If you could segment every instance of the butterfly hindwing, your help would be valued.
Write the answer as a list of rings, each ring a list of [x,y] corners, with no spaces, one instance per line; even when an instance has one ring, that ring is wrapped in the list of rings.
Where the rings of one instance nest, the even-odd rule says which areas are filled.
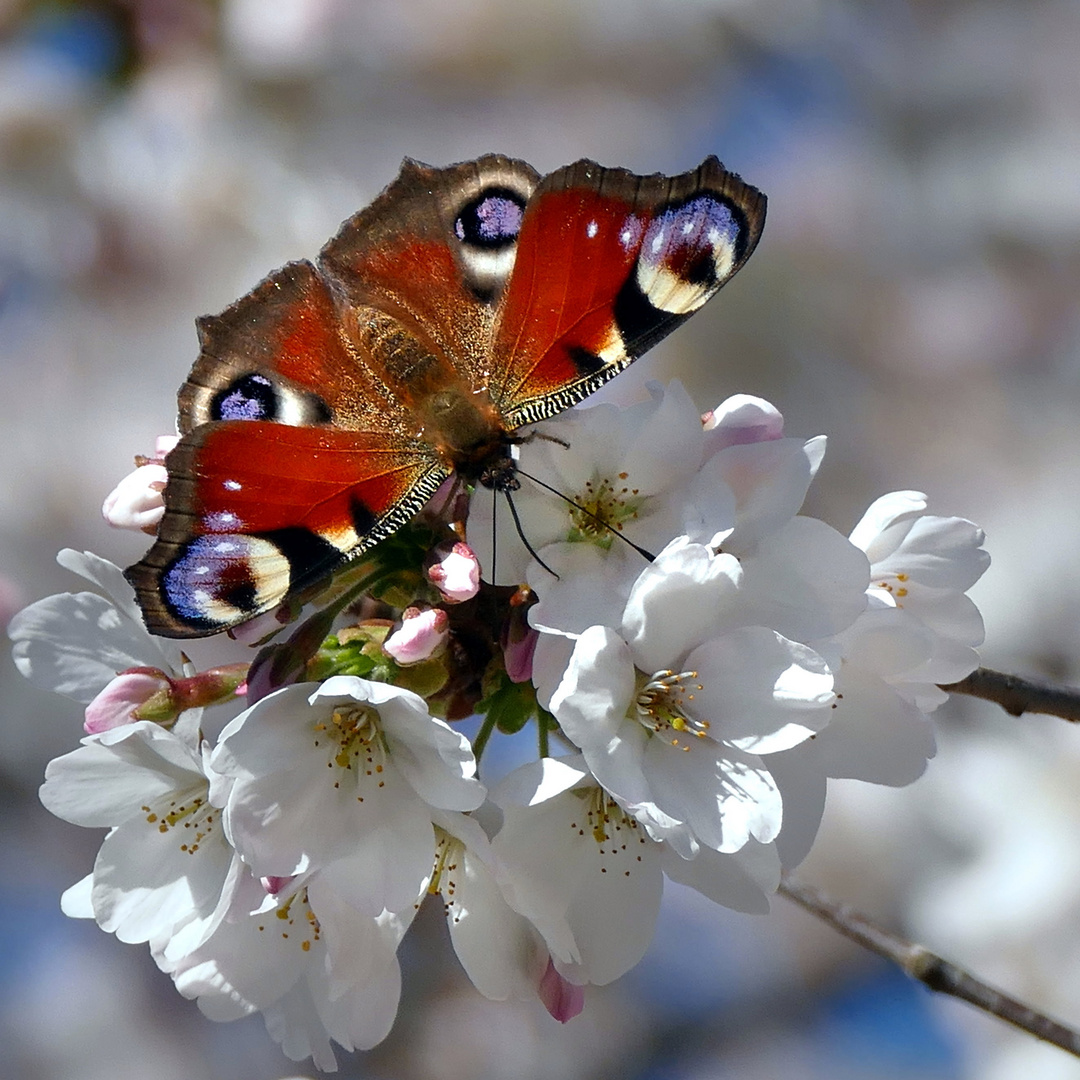
[[[196,636],[243,622],[324,579],[351,556],[395,531],[417,512],[447,475],[423,452],[411,452],[389,442],[383,433],[297,426],[258,420],[207,423],[183,439],[167,458],[169,481],[165,491],[166,512],[154,548],[128,573],[152,630],[165,636]]]

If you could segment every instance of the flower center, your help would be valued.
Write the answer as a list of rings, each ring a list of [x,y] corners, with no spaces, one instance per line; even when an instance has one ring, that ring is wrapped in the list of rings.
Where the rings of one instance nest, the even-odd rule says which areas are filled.
[[[141,807],[147,823],[155,826],[160,833],[165,834],[179,829],[178,839],[182,841],[179,846],[182,852],[193,855],[197,852],[216,827],[219,811],[208,802],[204,791],[200,796],[190,793],[186,797],[178,796],[170,800],[166,805],[155,808],[145,804]]]
[[[893,597],[898,608],[904,607],[903,600],[908,594],[907,582],[909,581],[909,575],[904,573],[898,573],[871,582],[872,585],[888,593]]]
[[[282,939],[295,942],[303,952],[309,952],[314,944],[318,943],[321,937],[321,927],[308,901],[306,888],[303,888],[286,900],[271,913],[267,913],[257,925],[259,932],[279,933]],[[276,917],[277,922],[271,921],[272,917]]]
[[[464,844],[439,826],[435,826],[436,847],[432,875],[427,891],[431,895],[441,894],[444,904],[444,911],[447,917],[459,921],[463,913],[455,908],[457,886],[456,873],[463,868],[464,854]]]
[[[314,726],[316,734],[315,745],[319,746],[324,735],[337,747],[332,758],[332,763],[343,769],[360,772],[367,776],[383,773],[389,752],[380,724],[377,710],[364,704],[352,703],[335,706],[328,722],[317,722]]]
[[[591,542],[605,549],[609,548],[614,538],[614,532],[621,532],[624,524],[638,516],[643,500],[637,489],[626,485],[628,473],[620,473],[614,481],[608,478],[590,480],[586,482],[584,490],[575,501],[571,514],[572,527],[568,539],[572,542]]]
[[[696,691],[703,690],[696,671],[676,673],[665,669],[647,677],[639,672],[639,687],[631,716],[651,733],[657,735],[674,748],[688,752],[692,744],[689,737],[700,739],[707,737],[710,721],[695,718],[690,710]]]
[[[584,823],[579,819],[571,822],[571,827],[579,837],[590,833],[597,846],[600,872],[605,874],[610,872],[629,876],[641,859],[640,848],[649,842],[636,819],[631,816],[598,785],[574,790],[573,794],[582,800],[585,810]]]

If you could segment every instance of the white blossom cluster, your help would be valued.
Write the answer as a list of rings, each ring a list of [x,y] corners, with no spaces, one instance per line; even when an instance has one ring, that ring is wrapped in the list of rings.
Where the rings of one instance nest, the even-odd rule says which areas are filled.
[[[131,942],[147,942],[159,967],[213,1020],[259,1012],[287,1055],[333,1070],[334,1049],[371,1048],[391,1030],[401,989],[396,950],[426,894],[439,894],[460,963],[481,993],[493,999],[538,996],[557,1020],[581,1011],[585,986],[614,980],[638,962],[653,936],[665,875],[736,911],[765,912],[781,872],[806,856],[820,823],[829,776],[900,785],[919,777],[935,747],[928,715],[976,664],[982,618],[965,593],[988,566],[981,529],[962,519],[928,516],[923,495],[899,491],[875,501],[849,538],[799,511],[825,450],[824,439],[784,438],[780,413],[759,398],[733,397],[702,419],[682,387],[675,384],[635,406],[577,409],[542,425],[519,448],[520,489],[512,495],[517,519],[485,488],[473,493],[465,538],[428,574],[446,603],[404,611],[383,647],[398,671],[433,662],[455,629],[446,612],[495,584],[529,585],[528,623],[497,659],[512,683],[536,690],[537,759],[499,778],[477,770],[479,751],[426,697],[392,680],[337,674],[256,692],[243,664],[197,671],[172,644],[149,636],[121,572],[96,556],[64,552],[60,561],[104,591],[52,596],[25,609],[10,626],[17,665],[34,682],[85,703],[87,735],[78,749],[50,763],[40,797],[51,812],[75,824],[109,829],[91,874],[63,894],[63,909]],[[206,706],[246,694],[247,708],[222,726]],[[133,494],[142,528],[162,484]]]

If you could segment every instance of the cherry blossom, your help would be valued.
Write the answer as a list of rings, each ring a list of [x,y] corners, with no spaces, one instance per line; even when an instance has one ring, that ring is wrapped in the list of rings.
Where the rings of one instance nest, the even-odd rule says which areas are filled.
[[[290,876],[323,868],[360,909],[374,915],[385,909],[400,910],[413,903],[431,866],[433,810],[471,810],[483,801],[484,789],[474,777],[475,763],[467,740],[429,713],[423,699],[407,690],[350,676],[334,676],[315,688],[302,684],[287,687],[261,699],[226,726],[211,760],[214,770],[232,781],[225,807],[225,826],[231,840],[257,875]]]

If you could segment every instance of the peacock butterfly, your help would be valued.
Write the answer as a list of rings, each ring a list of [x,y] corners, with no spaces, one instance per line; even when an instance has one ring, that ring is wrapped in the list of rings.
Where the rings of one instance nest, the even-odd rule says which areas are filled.
[[[698,169],[675,177],[638,175],[583,160],[542,177],[523,161],[492,155],[438,170],[406,159],[399,175],[372,204],[345,222],[314,263],[290,262],[216,317],[197,320],[201,352],[179,395],[179,443],[166,459],[165,514],[147,557],[127,571],[150,631],[168,637],[199,637],[239,625],[313,585],[405,524],[450,475],[498,489],[515,486],[512,450],[520,426],[550,417],[584,399],[702,306],[747,260],[761,235],[767,200],[711,156]]]

